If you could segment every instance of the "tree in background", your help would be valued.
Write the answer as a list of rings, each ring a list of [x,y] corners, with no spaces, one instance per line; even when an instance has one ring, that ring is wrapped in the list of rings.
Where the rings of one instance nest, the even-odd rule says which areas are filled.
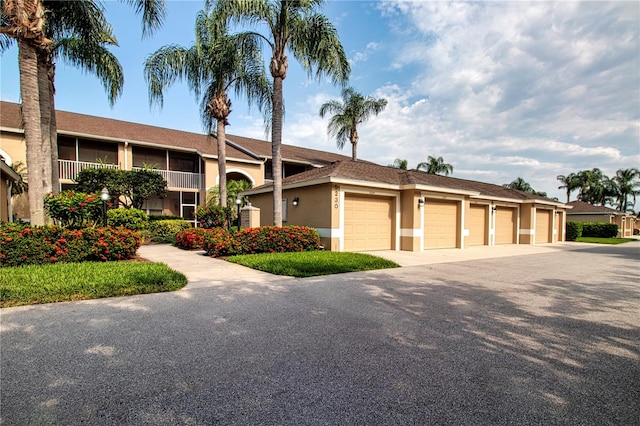
[[[530,184],[520,177],[515,179],[515,180],[508,184],[504,184],[503,187],[517,190],[535,195],[544,197],[548,197],[546,192],[540,192],[533,189]]]
[[[579,190],[578,199],[585,202],[596,205],[602,205],[611,204],[615,196],[615,190],[610,179],[598,168],[594,168],[590,170],[584,170],[577,173],[577,177],[579,184]]]
[[[378,99],[368,96],[364,96],[352,87],[349,87],[342,90],[342,101],[334,100],[325,103],[321,106],[319,114],[323,118],[329,113],[334,114],[330,119],[327,128],[328,136],[336,138],[338,148],[342,149],[348,139],[352,146],[352,161],[357,161],[357,145],[359,141],[359,136],[357,130],[357,126],[368,120],[371,116],[375,116],[384,110],[387,104],[387,100],[382,98]]]
[[[200,111],[202,122],[208,135],[216,130],[218,153],[218,170],[220,194],[219,201],[222,207],[227,207],[226,156],[226,137],[225,126],[229,124],[228,118],[231,112],[231,101],[228,97],[229,90],[233,90],[236,96],[245,96],[250,104],[256,102],[261,110],[269,104],[272,93],[271,86],[267,78],[259,46],[254,38],[243,34],[232,36],[228,34],[226,27],[210,18],[205,11],[200,11],[196,17],[194,45],[188,48],[174,45],[164,46],[148,57],[145,63],[144,72],[149,88],[150,103],[163,104],[163,90],[178,80],[185,80],[196,97],[202,96]]]
[[[391,167],[403,170],[408,170],[408,161],[409,160],[396,158],[392,164],[389,164],[389,167]]]
[[[427,173],[434,174],[443,174],[447,176],[453,172],[453,167],[450,163],[445,163],[443,157],[437,157],[429,156],[427,162],[422,162],[417,165],[417,170],[424,169]]]
[[[96,169],[87,168],[80,171],[76,179],[77,186],[75,190],[85,193],[99,193],[103,188],[107,188],[112,199],[126,208],[134,208],[141,209],[145,201],[150,198],[164,198],[167,194],[167,183],[160,174],[155,171],[146,169],[130,170],[106,169],[108,168]]]
[[[621,169],[617,170],[616,174],[611,180],[612,185],[615,193],[617,206],[618,210],[622,212],[633,211],[633,207],[636,202],[636,196],[640,194],[640,169],[636,168],[630,168],[628,169]],[[629,198],[630,196],[633,202],[629,203]]]
[[[246,24],[253,28],[243,34],[265,43],[271,48],[270,71],[273,78],[273,92],[271,118],[272,145],[273,205],[273,222],[275,226],[282,227],[282,158],[281,153],[283,114],[283,82],[287,75],[288,65],[287,50],[293,54],[303,68],[311,75],[315,69],[315,77],[329,76],[335,83],[346,84],[350,71],[350,66],[343,48],[339,40],[336,28],[327,17],[316,11],[325,3],[321,0],[300,0],[296,1],[270,0],[239,1],[235,0],[206,0],[206,6],[213,5],[212,15],[222,23]],[[268,30],[266,35],[261,34],[252,29],[262,25]]]
[[[12,184],[11,189],[11,197],[18,195],[28,192],[28,184],[23,178],[26,172],[26,165],[20,161],[15,161],[11,166],[12,170],[19,176],[19,179]]]
[[[580,182],[577,173],[571,173],[565,176],[563,175],[557,175],[557,180],[563,184],[557,188],[560,189],[565,189],[567,197],[567,203],[570,202],[570,196],[572,192],[579,188]]]

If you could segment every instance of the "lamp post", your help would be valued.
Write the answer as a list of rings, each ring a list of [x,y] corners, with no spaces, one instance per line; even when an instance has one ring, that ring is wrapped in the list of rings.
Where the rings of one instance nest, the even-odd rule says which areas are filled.
[[[237,208],[237,227],[239,231],[240,229],[240,209],[242,201],[240,197],[238,196],[235,201]]]
[[[103,227],[107,227],[107,217],[106,213],[107,201],[110,197],[108,189],[105,186],[101,191],[102,208],[103,218]]]

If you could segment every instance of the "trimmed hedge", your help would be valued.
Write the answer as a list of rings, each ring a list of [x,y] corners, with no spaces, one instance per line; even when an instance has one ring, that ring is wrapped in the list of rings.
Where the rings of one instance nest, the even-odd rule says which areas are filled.
[[[184,219],[174,220],[167,220],[151,221],[149,224],[149,229],[150,239],[152,242],[167,243],[175,243],[176,235],[180,232],[192,228],[192,225]]]
[[[148,218],[145,212],[139,209],[132,208],[128,209],[122,208],[112,209],[107,211],[107,224],[112,227],[117,227],[121,226],[129,229],[138,231],[147,229],[148,225]]]
[[[604,222],[567,222],[566,229],[566,237],[568,241],[574,241],[578,238],[583,237],[612,238],[616,237],[618,233],[618,225]]]
[[[178,232],[176,235],[176,246],[183,249],[192,250],[202,250],[203,248],[205,238],[210,230],[203,228],[192,228],[182,231]]]
[[[124,228],[88,228],[77,230],[73,230],[57,226],[27,226],[19,224],[0,225],[0,266],[18,266],[32,264],[38,265],[42,264],[60,262],[103,261],[125,260],[134,257],[141,242],[140,235],[134,231]]]
[[[288,226],[282,227],[264,226],[266,227],[244,229],[235,233],[232,233],[221,228],[206,230],[204,234],[204,240],[202,248],[211,256],[215,257],[244,254],[311,251],[321,249],[320,237],[315,229],[301,226]]]
[[[566,240],[569,241],[574,241],[582,236],[582,233],[583,227],[581,222],[567,222],[566,225]]]
[[[586,222],[582,224],[583,226],[582,237],[614,238],[618,233],[618,225],[614,224],[601,222],[593,223]]]
[[[151,215],[147,217],[149,221],[170,220],[183,220],[184,218],[178,215]]]

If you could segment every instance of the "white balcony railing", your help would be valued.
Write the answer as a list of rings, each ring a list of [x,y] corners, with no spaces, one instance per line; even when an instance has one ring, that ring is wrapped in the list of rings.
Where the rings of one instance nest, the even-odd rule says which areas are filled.
[[[106,164],[100,163],[84,162],[69,160],[58,160],[59,166],[59,178],[62,179],[75,180],[79,172],[83,169],[89,168],[96,169],[107,168],[118,169],[121,167],[116,164]]]
[[[204,175],[199,173],[182,172],[156,169],[147,169],[158,173],[166,180],[168,188],[195,189],[204,189]],[[139,170],[142,168],[134,167],[133,170]]]

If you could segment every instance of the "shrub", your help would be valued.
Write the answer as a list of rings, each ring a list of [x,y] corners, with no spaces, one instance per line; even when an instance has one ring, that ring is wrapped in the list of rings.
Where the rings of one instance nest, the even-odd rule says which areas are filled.
[[[102,201],[98,194],[88,194],[80,192],[68,191],[62,191],[57,194],[50,193],[45,196],[44,201],[44,207],[49,216],[57,222],[60,226],[73,229],[78,229],[97,226],[103,220]]]
[[[107,222],[109,226],[114,227],[122,226],[128,229],[139,231],[146,229],[148,226],[148,219],[146,213],[141,210],[133,208],[129,209],[119,208],[110,210],[107,213]]]
[[[176,246],[183,249],[192,250],[203,250],[205,237],[210,230],[202,228],[192,228],[182,231],[178,232],[176,235]]]
[[[152,242],[169,243],[175,243],[176,234],[181,231],[191,228],[191,224],[183,219],[178,220],[165,220],[153,221],[149,223],[149,229],[150,239]]]
[[[321,246],[320,239],[316,230],[312,228],[299,226],[290,226],[282,227],[264,226],[266,227],[244,229],[234,234],[222,229],[215,229],[206,234],[203,247],[209,255],[216,257],[228,255],[304,251],[318,250]]]
[[[582,233],[583,227],[581,222],[567,222],[566,225],[566,240],[569,241],[574,241],[582,236]]]
[[[224,207],[217,205],[210,206],[199,206],[196,210],[196,216],[201,228],[224,228],[229,229],[233,218],[234,209],[230,207]]]
[[[58,226],[1,225],[0,230],[0,266],[17,266],[31,264],[40,264],[61,262],[105,261],[130,259],[134,256],[140,244],[140,236],[134,231],[123,228],[89,228],[78,230],[69,229]]]
[[[589,222],[584,222],[583,224],[582,237],[614,238],[618,233],[618,226],[615,224],[613,224],[602,222],[593,223]]]
[[[216,257],[232,255],[242,253],[238,250],[238,246],[234,237],[230,232],[222,228],[215,228],[206,230],[203,243],[203,248],[209,256]]]

